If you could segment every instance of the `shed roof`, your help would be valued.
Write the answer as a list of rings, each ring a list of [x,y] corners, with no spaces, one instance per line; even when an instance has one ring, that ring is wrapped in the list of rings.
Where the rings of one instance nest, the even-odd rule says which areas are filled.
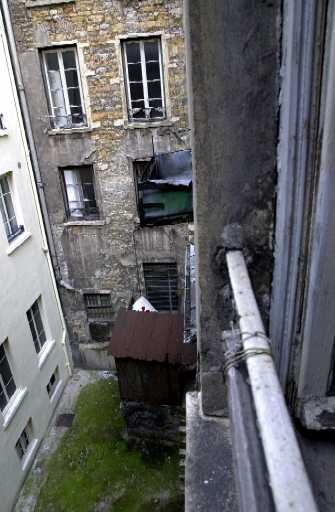
[[[112,331],[112,338],[109,349],[112,355],[117,358],[130,358],[144,361],[167,362],[174,364],[190,364],[194,362],[194,351],[190,347],[183,343],[183,315],[175,313],[143,312],[128,310],[121,310],[119,312]]]

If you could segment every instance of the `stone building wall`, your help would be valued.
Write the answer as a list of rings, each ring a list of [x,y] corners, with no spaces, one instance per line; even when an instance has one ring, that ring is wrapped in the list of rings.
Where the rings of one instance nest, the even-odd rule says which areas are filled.
[[[182,0],[76,0],[60,3],[56,0],[11,0],[10,5],[16,40],[42,176],[52,230],[56,247],[59,285],[72,345],[74,360],[77,365],[96,367],[111,366],[103,350],[94,353],[85,346],[90,339],[83,297],[83,293],[104,290],[110,291],[114,310],[124,307],[143,290],[142,261],[177,261],[181,285],[183,276],[185,247],[189,236],[187,223],[144,229],[146,236],[141,233],[136,205],[132,160],[152,157],[153,149],[157,153],[189,148],[189,135],[186,99],[184,40],[182,18]],[[120,37],[135,36],[154,34],[161,36],[167,116],[165,120],[133,125],[128,121],[121,52]],[[77,50],[85,105],[88,121],[87,128],[50,130],[47,101],[41,68],[40,55],[41,49],[75,43]],[[67,222],[61,188],[59,168],[86,164],[93,164],[96,196],[101,218],[95,221]]]

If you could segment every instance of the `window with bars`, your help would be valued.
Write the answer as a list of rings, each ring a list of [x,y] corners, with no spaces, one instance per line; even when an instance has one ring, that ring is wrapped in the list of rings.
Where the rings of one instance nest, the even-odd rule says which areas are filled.
[[[96,320],[111,321],[113,317],[113,309],[110,294],[106,293],[84,293],[84,298],[88,320]]]
[[[86,118],[84,108],[83,94],[80,80],[78,60],[76,48],[72,47],[66,47],[42,51],[42,58],[48,98],[49,104],[49,114],[52,128],[61,129],[66,129],[86,125]]]
[[[128,103],[128,115],[130,120],[141,121],[160,119],[166,117],[163,79],[161,41],[159,37],[147,39],[128,40],[123,43],[123,52]]]
[[[13,199],[10,184],[10,179],[7,175],[0,178],[0,208],[3,224],[5,228],[6,234],[8,241],[11,241],[17,236],[24,231],[24,227],[18,224],[18,222],[14,207]]]
[[[99,212],[96,201],[95,195],[94,178],[92,166],[81,166],[83,167],[72,168],[62,170],[63,182],[65,193],[65,203],[68,218],[76,220],[85,219],[99,219]]]
[[[31,419],[30,419],[21,434],[15,445],[15,449],[19,458],[22,459],[27,451],[28,451],[29,446],[32,439],[32,424]]]
[[[51,376],[49,381],[46,387],[48,394],[50,398],[52,397],[59,382],[59,368],[57,367]]]
[[[4,410],[10,399],[15,392],[16,388],[15,382],[10,368],[5,349],[6,341],[0,345],[0,411]]]
[[[143,268],[146,292],[146,297],[153,306],[159,311],[169,311],[178,310],[178,280],[177,263],[143,263]]]
[[[40,298],[34,302],[31,308],[27,312],[27,316],[35,348],[36,352],[39,353],[42,347],[46,341],[46,336],[42,320],[40,309]]]

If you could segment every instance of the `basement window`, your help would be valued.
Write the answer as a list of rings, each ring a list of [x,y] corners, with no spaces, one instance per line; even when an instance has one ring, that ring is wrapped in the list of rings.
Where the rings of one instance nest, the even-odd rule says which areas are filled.
[[[171,311],[178,310],[178,278],[177,263],[143,263],[143,269],[146,293],[146,297],[153,306],[159,311]]]
[[[16,387],[12,372],[9,364],[5,348],[5,345],[9,343],[6,341],[0,345],[0,410],[3,411],[14,394],[16,390]]]
[[[111,322],[91,322],[89,325],[90,334],[92,342],[105,342],[110,341],[111,337],[111,329],[112,325]]]
[[[49,105],[49,115],[51,128],[56,129],[69,129],[87,125],[84,107],[83,94],[80,79],[77,53],[75,47],[59,48],[42,51],[42,59],[48,99]]]
[[[68,219],[73,220],[81,220],[85,219],[92,220],[99,218],[99,212],[96,201],[93,170],[92,166],[83,166],[64,169],[61,171],[62,175],[62,186],[64,193],[65,206]]]
[[[123,53],[128,106],[128,112],[129,120],[134,121],[145,121],[166,118],[163,80],[161,42],[159,37],[151,38],[132,40],[128,40],[123,43]]]
[[[111,299],[111,295],[108,293],[84,293],[84,299],[88,320],[105,321],[111,321],[113,317],[113,308]]]

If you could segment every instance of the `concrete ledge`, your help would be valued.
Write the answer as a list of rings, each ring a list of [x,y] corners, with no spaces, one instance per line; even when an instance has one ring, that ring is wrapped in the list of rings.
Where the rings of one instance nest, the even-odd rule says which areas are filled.
[[[185,472],[185,512],[236,512],[238,508],[234,481],[232,452],[229,419],[203,416],[200,411],[198,392],[193,392],[186,395],[186,449]]]
[[[60,4],[69,3],[73,3],[76,1],[74,0],[26,0],[25,4],[27,8],[31,8],[45,6],[50,6]]]

